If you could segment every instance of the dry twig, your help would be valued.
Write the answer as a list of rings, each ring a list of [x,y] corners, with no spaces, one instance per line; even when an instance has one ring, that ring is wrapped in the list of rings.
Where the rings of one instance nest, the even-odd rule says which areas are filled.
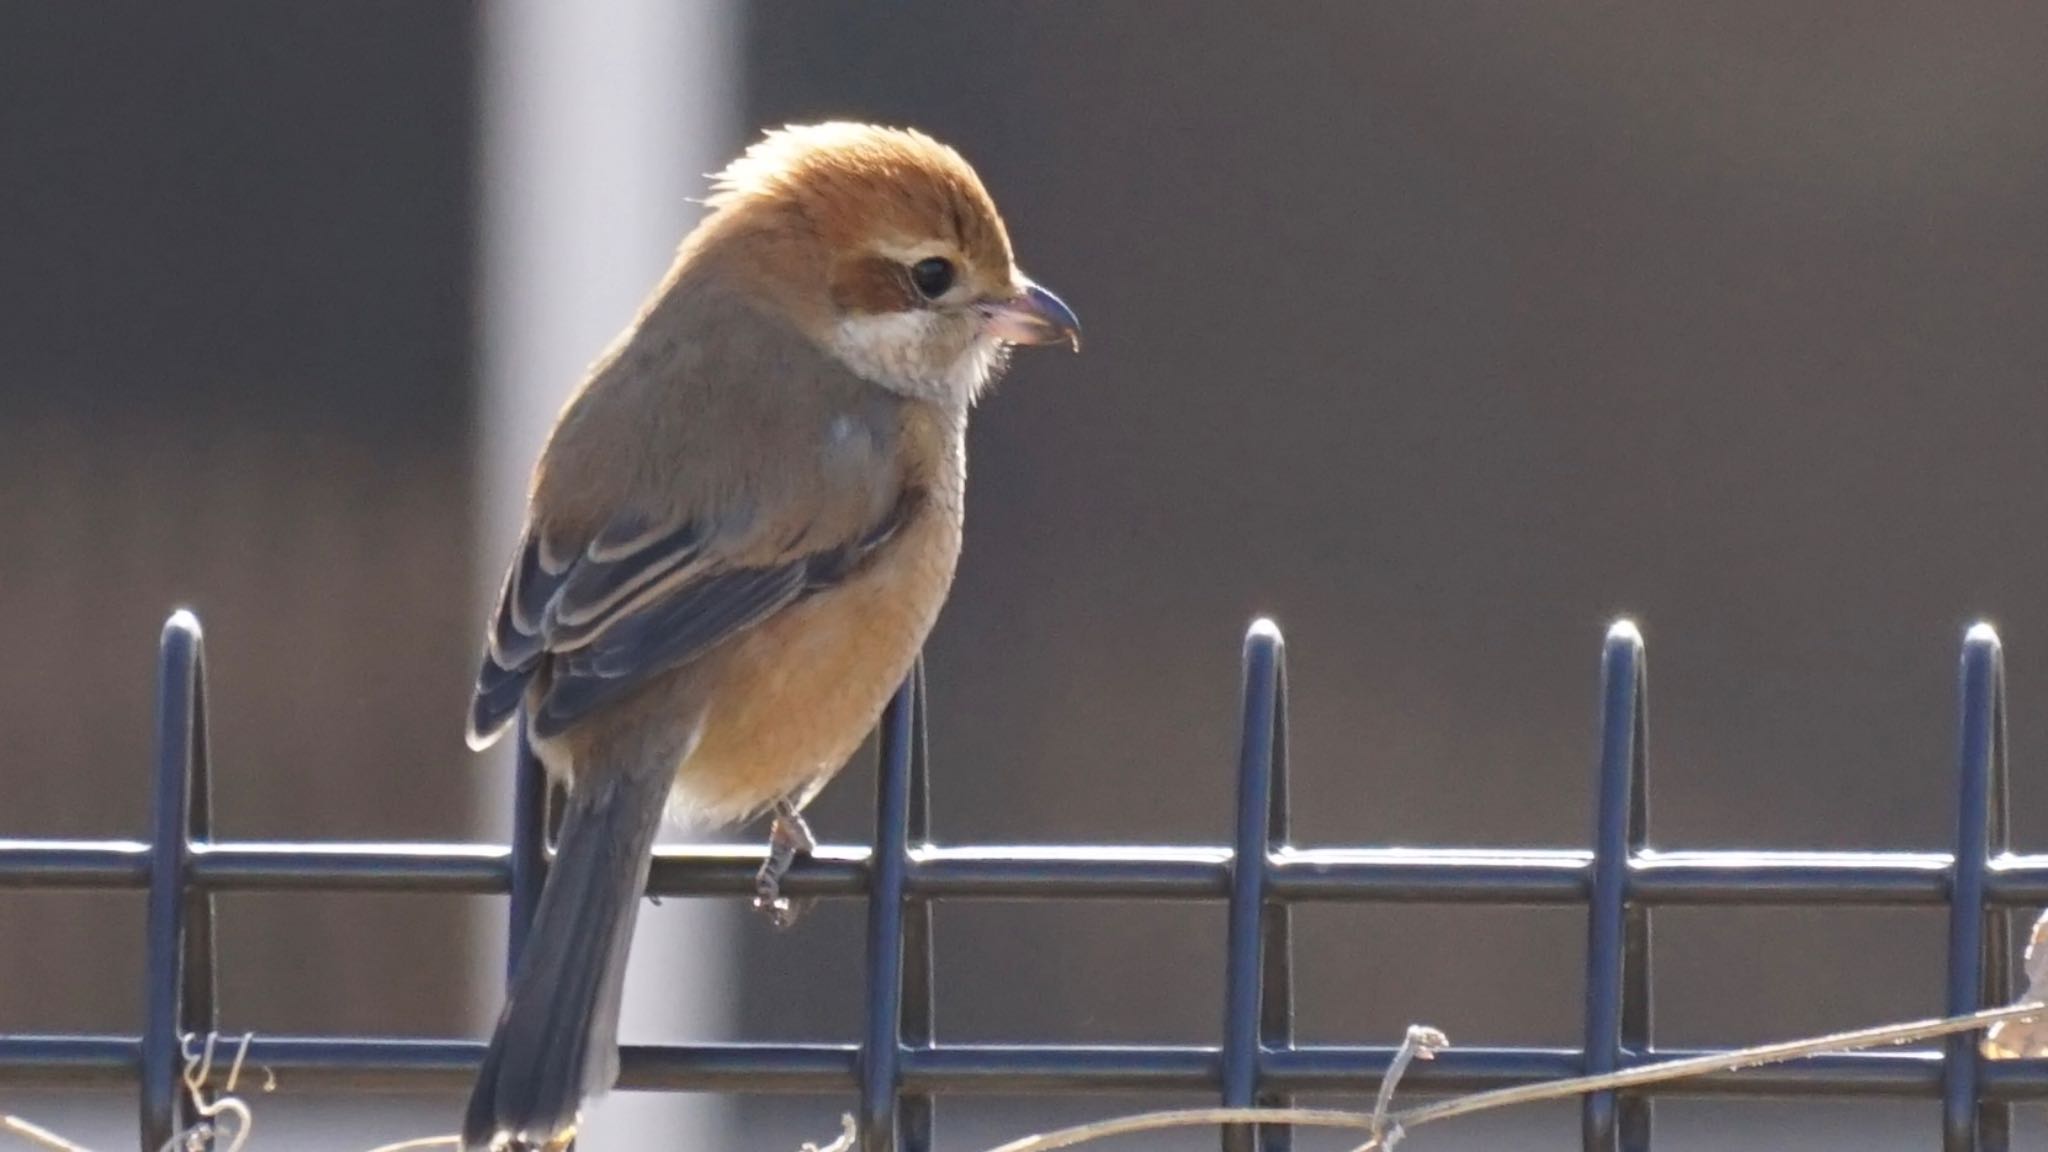
[[[837,1138],[822,1148],[814,1142],[806,1141],[799,1147],[799,1152],[850,1152],[857,1140],[858,1134],[856,1122],[852,1114],[844,1112],[841,1117],[841,1133]]]
[[[31,1143],[54,1152],[91,1152],[48,1130],[11,1114],[0,1116],[0,1130],[21,1136]]]
[[[2042,1015],[2044,1004],[2025,1000],[2013,1006],[1939,1019],[1882,1026],[1657,1063],[1607,1074],[1548,1081],[1476,1093],[1396,1112],[1285,1108],[1196,1108],[1138,1113],[1032,1135],[999,1146],[989,1152],[1048,1152],[1114,1136],[1179,1127],[1253,1123],[1276,1123],[1366,1131],[1373,1137],[1353,1152],[1387,1152],[1401,1134],[1423,1124],[1498,1108],[1657,1083],[1789,1061],[1807,1056],[1902,1044]],[[1406,1065],[1397,1057],[1382,1088],[1382,1103],[1390,1098],[1396,1073]]]

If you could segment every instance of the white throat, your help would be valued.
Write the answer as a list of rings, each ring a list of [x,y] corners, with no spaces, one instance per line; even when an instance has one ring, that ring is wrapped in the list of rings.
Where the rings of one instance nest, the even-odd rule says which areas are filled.
[[[905,396],[964,412],[992,380],[1006,360],[1007,348],[989,336],[971,319],[923,311],[849,316],[835,327],[831,336],[832,352],[859,376]]]

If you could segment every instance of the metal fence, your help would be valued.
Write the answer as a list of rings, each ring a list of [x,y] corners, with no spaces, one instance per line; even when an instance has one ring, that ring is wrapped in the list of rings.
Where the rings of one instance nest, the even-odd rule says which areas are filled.
[[[1961,656],[1957,831],[1953,853],[1657,852],[1647,848],[1645,662],[1641,636],[1625,621],[1609,629],[1602,658],[1597,806],[1591,851],[1298,848],[1289,843],[1285,651],[1278,630],[1261,621],[1245,640],[1235,843],[1217,847],[939,846],[932,844],[921,668],[884,713],[874,848],[825,847],[788,877],[790,895],[866,899],[866,1023],[860,1043],[629,1045],[623,1054],[621,1088],[749,1093],[856,1091],[863,1152],[931,1147],[935,1097],[951,1094],[1212,1092],[1225,1104],[1284,1103],[1295,1093],[1372,1092],[1394,1058],[1394,1047],[1294,1044],[1290,908],[1305,901],[1586,907],[1588,928],[1583,1048],[1458,1047],[1411,1071],[1405,1085],[1418,1093],[1473,1091],[1696,1054],[1651,1046],[1651,913],[1666,906],[1948,906],[1946,1010],[1955,1014],[2012,1000],[2012,911],[2048,902],[2048,857],[2009,853],[2004,681],[1999,641],[1986,625],[1968,632]],[[511,894],[510,951],[515,958],[544,876],[548,797],[542,769],[521,750],[512,845],[218,842],[211,834],[205,667],[198,620],[181,612],[167,623],[161,645],[151,839],[147,842],[0,840],[0,887],[147,890],[147,1003],[140,1035],[0,1035],[0,1083],[140,1084],[142,1149],[152,1152],[194,1118],[183,1092],[184,1039],[218,1029],[212,893],[227,891],[394,891]],[[932,903],[942,899],[1227,901],[1224,1031],[1218,1046],[961,1045],[934,1041]],[[1973,1036],[1954,1036],[1940,1049],[1839,1054],[1584,1099],[1582,1140],[1589,1151],[1650,1145],[1653,1096],[1873,1096],[1939,1098],[1946,1150],[2006,1147],[2012,1101],[2048,1099],[2048,1061],[1981,1062]],[[305,1086],[460,1090],[483,1053],[480,1041],[258,1035],[247,1056]],[[761,848],[713,846],[660,850],[649,890],[663,896],[750,896]],[[1285,1152],[1291,1133],[1268,1126],[1224,1131],[1225,1152]]]

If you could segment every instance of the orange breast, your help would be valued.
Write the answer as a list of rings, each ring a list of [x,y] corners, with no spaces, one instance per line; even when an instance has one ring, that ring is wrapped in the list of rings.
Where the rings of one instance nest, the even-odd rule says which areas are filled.
[[[754,629],[720,657],[716,686],[696,749],[677,767],[676,798],[682,809],[719,822],[739,820],[836,772],[856,750],[911,667],[938,614],[953,577],[961,542],[956,500],[939,500],[925,506],[869,564],[846,583],[803,601]]]

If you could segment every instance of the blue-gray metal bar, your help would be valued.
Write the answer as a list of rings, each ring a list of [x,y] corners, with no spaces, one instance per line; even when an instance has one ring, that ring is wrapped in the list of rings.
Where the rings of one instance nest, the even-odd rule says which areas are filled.
[[[866,995],[866,1023],[859,1065],[860,1107],[858,1125],[861,1152],[898,1152],[903,1022],[906,879],[908,860],[908,827],[911,804],[916,682],[914,675],[898,691],[882,717],[872,880],[868,901]]]
[[[1262,1012],[1265,1007],[1262,980],[1273,783],[1283,641],[1277,628],[1268,620],[1255,622],[1244,641],[1240,742],[1234,847],[1227,925],[1224,1030],[1221,1101],[1225,1107],[1253,1106],[1260,1086]],[[1252,1152],[1255,1142],[1251,1125],[1229,1125],[1221,1133],[1223,1152]]]
[[[1990,768],[1988,811],[1987,854],[1992,860],[2011,852],[2010,772],[2006,727],[2006,687],[2002,652],[1999,656],[1994,705],[1994,755]],[[1984,1001],[1988,1006],[2014,1003],[2019,994],[2014,975],[2015,913],[2009,908],[1985,908],[1986,939],[1984,943]],[[2007,1104],[1987,1103],[1983,1111],[1986,1146],[1996,1152],[2006,1152],[2011,1140],[2012,1108]],[[1980,1065],[1978,1076],[1981,1099],[1984,1073]]]
[[[1285,1051],[1294,1045],[1294,967],[1292,947],[1292,909],[1286,904],[1269,898],[1263,913],[1261,1004],[1259,1029],[1262,1052]],[[1284,850],[1291,840],[1291,806],[1289,769],[1288,690],[1284,643],[1276,661],[1275,707],[1272,719],[1272,765],[1268,805],[1268,890],[1271,886],[1271,852],[1276,848]],[[1293,1128],[1287,1125],[1262,1125],[1259,1130],[1261,1152],[1291,1152]],[[1285,1108],[1293,1105],[1293,1095],[1267,1087],[1258,1092],[1257,1101],[1263,1107]]]
[[[1634,626],[1623,620],[1610,630],[1603,653],[1600,751],[1591,903],[1588,918],[1584,1069],[1588,1075],[1610,1072],[1620,1067],[1625,1053],[1643,1052],[1648,1046],[1647,989],[1646,985],[1648,938],[1644,910],[1627,902],[1628,860],[1643,847],[1646,830],[1644,790],[1646,740],[1643,642]],[[1649,1144],[1650,1120],[1646,1098],[1603,1092],[1586,1095],[1582,1105],[1582,1142],[1587,1152],[1638,1152]]]
[[[1621,1042],[1624,1052],[1649,1053],[1652,1049],[1651,920],[1649,906],[1628,898],[1625,870],[1623,881],[1624,914]],[[1648,850],[1648,705],[1646,654],[1637,640],[1632,751],[1629,762],[1627,837],[1628,857],[1631,861]],[[1619,1098],[1620,1141],[1624,1149],[1646,1152],[1651,1142],[1653,1103],[1648,1095],[1625,1095]]]
[[[218,1026],[218,962],[214,895],[191,887],[189,880],[191,858],[213,836],[212,759],[203,639],[195,645],[190,710],[192,753],[190,760],[185,842],[179,872],[184,892],[186,925],[182,959],[180,1015],[181,1041],[214,1035]],[[193,622],[195,637],[199,636],[196,618]]]
[[[1989,858],[2007,837],[2003,797],[2005,749],[2003,668],[1999,641],[1989,625],[1977,624],[1966,636],[1961,659],[1959,694],[1958,802],[1947,960],[1946,1010],[1952,1015],[1988,1006],[1985,886]],[[2010,1133],[2010,1109],[1981,1103],[1979,1036],[1961,1033],[1947,1039],[1942,1091],[1943,1145],[1946,1152],[2004,1152]],[[2003,968],[2003,952],[2010,940],[1995,938]]]
[[[1593,857],[1575,850],[1278,848],[1268,863],[1269,893],[1278,902],[1565,907],[1588,902]],[[1629,861],[1626,897],[1647,907],[1946,907],[1953,863],[1947,852],[1659,851]],[[1211,846],[1041,845],[917,847],[907,867],[906,891],[915,898],[996,900],[1222,901],[1230,894],[1230,848]],[[188,887],[210,892],[245,891],[406,892],[429,895],[506,893],[514,871],[509,847],[466,843],[217,841],[193,846],[187,861]],[[142,890],[148,888],[151,846],[141,841],[0,839],[0,890]],[[648,892],[659,897],[751,896],[764,851],[754,844],[660,846]],[[868,889],[869,849],[864,845],[827,845],[796,867],[783,888],[801,898],[862,898]],[[1987,907],[2017,911],[2048,905],[2048,855],[1995,855],[1983,877]]]
[[[507,856],[509,892],[506,971],[508,978],[515,972],[545,883],[548,867],[546,835],[551,784],[544,766],[531,746],[526,730],[525,715],[522,708],[516,719],[512,842]]]
[[[150,1152],[199,1119],[184,1086],[184,1036],[212,1032],[214,1010],[213,935],[210,899],[188,890],[186,871],[193,841],[210,833],[203,637],[197,618],[182,610],[167,621],[160,640],[152,824],[146,911],[145,1024],[139,1047],[141,1147]]]
[[[1123,1093],[1215,1093],[1221,1089],[1221,1050],[1214,1046],[973,1045],[902,1049],[899,1065],[906,1091],[971,1095],[1093,1095]],[[861,1046],[853,1043],[628,1045],[622,1053],[621,1089],[789,1094],[840,1092],[858,1088]],[[251,1042],[246,1061],[272,1070],[294,1090],[448,1093],[467,1086],[485,1050],[481,1041],[258,1035]],[[1944,1053],[1930,1048],[1837,1054],[1674,1082],[1656,1087],[1659,1099],[1832,1097],[1939,1100],[1943,1091]],[[0,1081],[82,1087],[132,1085],[139,1066],[140,1039],[134,1036],[0,1036]],[[1576,1075],[1582,1062],[1579,1049],[1458,1047],[1410,1067],[1403,1089],[1420,1095],[1474,1091]],[[1283,1092],[1360,1095],[1374,1092],[1393,1056],[1393,1047],[1305,1045],[1269,1053],[1263,1061],[1267,1086]],[[1995,1061],[1980,1067],[1983,1099],[1993,1102],[2048,1102],[2048,1061]],[[1677,1049],[1624,1057],[1620,1067],[1708,1055],[1707,1050]]]
[[[904,1000],[900,1033],[904,1044],[913,1048],[930,1048],[935,1042],[935,1010],[933,910],[930,900],[913,898],[905,908],[904,935]],[[929,735],[929,695],[922,657],[915,663],[911,680],[910,794],[906,822],[906,845],[928,845],[932,835]],[[930,1152],[934,1136],[935,1102],[929,1091],[906,1092],[899,1108],[901,1142],[906,1152]]]

